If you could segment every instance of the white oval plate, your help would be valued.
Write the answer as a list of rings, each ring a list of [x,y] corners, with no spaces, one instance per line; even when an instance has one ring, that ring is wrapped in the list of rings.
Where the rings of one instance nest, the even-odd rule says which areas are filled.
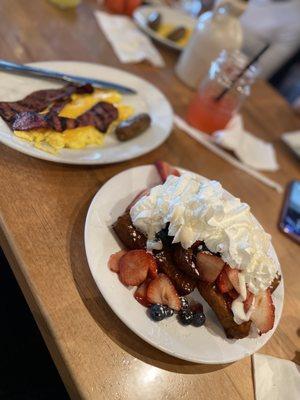
[[[193,30],[196,24],[196,20],[191,17],[183,12],[179,10],[166,7],[162,7],[156,6],[153,7],[149,6],[142,6],[137,8],[134,12],[133,16],[134,20],[139,27],[141,29],[148,35],[153,39],[169,47],[178,51],[183,51],[184,46],[178,44],[164,37],[148,27],[147,22],[147,18],[153,11],[157,11],[161,14],[163,23],[171,24],[175,26],[183,26],[192,30]]]
[[[117,274],[110,271],[107,265],[110,255],[120,250],[120,245],[110,227],[124,211],[136,194],[146,187],[150,187],[160,183],[160,179],[154,166],[148,165],[126,170],[115,176],[102,186],[92,201],[87,215],[85,227],[85,246],[89,267],[96,283],[102,295],[115,313],[129,328],[148,343],[165,352],[179,358],[194,362],[208,364],[220,364],[233,362],[250,355],[260,349],[272,336],[278,324],[282,311],[284,292],[283,281],[272,296],[276,309],[275,324],[273,329],[260,337],[252,331],[250,337],[238,340],[230,340],[226,338],[224,331],[212,310],[201,297],[197,290],[191,296],[203,304],[207,320],[205,326],[198,328],[180,325],[175,316],[157,323],[152,321],[146,314],[146,309],[133,298],[134,288],[129,289],[120,283]],[[274,249],[272,248],[272,257],[278,262]]]
[[[30,143],[22,140],[14,135],[6,123],[0,118],[0,142],[18,151],[34,157],[50,161],[69,164],[104,164],[120,162],[134,158],[147,153],[159,146],[165,141],[171,132],[173,120],[173,111],[167,99],[155,86],[136,76],[118,69],[91,63],[67,61],[42,62],[29,64],[71,74],[110,81],[127,86],[136,90],[137,95],[123,95],[123,103],[134,106],[135,113],[146,112],[151,116],[152,122],[151,127],[138,137],[126,142],[119,142],[114,134],[106,135],[104,147],[89,147],[80,150],[68,149],[62,149],[57,154],[53,155],[36,148]],[[40,79],[21,76],[0,72],[0,101],[16,101],[36,90],[60,87],[63,85]]]

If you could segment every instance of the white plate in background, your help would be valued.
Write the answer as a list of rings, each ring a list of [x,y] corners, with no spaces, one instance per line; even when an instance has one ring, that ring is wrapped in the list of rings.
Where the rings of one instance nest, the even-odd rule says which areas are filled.
[[[137,95],[123,95],[122,103],[133,106],[135,114],[146,112],[150,115],[152,122],[150,128],[139,136],[131,140],[124,142],[118,141],[114,133],[107,135],[103,147],[91,146],[80,150],[70,149],[63,149],[54,155],[41,150],[34,147],[32,143],[23,140],[15,136],[4,120],[0,116],[0,142],[22,153],[38,158],[50,161],[69,164],[87,164],[85,165],[114,163],[128,160],[146,154],[162,144],[167,138],[171,132],[173,121],[173,113],[172,108],[165,96],[153,85],[135,75],[121,70],[98,64],[70,61],[52,61],[48,62],[31,63],[31,65],[80,76],[105,80],[127,86],[137,91]],[[64,83],[55,83],[49,80],[27,77],[4,72],[0,72],[0,101],[16,101],[37,90],[62,87]]]
[[[151,320],[146,314],[146,308],[137,302],[133,296],[135,288],[128,289],[118,280],[118,275],[110,271],[107,265],[110,255],[120,250],[120,246],[116,237],[112,232],[111,225],[124,211],[136,194],[145,188],[161,183],[156,168],[152,165],[147,165],[126,170],[111,178],[107,183],[103,185],[93,199],[88,212],[85,225],[85,246],[89,267],[96,283],[102,295],[116,315],[134,332],[148,343],[165,352],[179,358],[194,362],[208,364],[220,364],[233,362],[250,355],[259,350],[272,336],[279,322],[282,310],[284,294],[283,279],[272,296],[276,308],[274,329],[261,336],[254,332],[249,337],[238,340],[227,339],[223,330],[214,313],[196,290],[191,296],[202,303],[207,318],[205,326],[198,328],[191,326],[181,326],[175,317],[169,318],[158,323]],[[276,254],[272,246],[271,255],[278,263]]]
[[[174,27],[183,26],[193,31],[196,24],[196,20],[185,13],[179,10],[166,7],[153,6],[142,6],[137,8],[134,12],[133,16],[134,20],[139,27],[141,29],[153,39],[169,47],[178,51],[183,50],[184,46],[181,45],[164,37],[148,27],[147,22],[147,17],[154,11],[158,11],[161,15],[162,23],[172,24]]]

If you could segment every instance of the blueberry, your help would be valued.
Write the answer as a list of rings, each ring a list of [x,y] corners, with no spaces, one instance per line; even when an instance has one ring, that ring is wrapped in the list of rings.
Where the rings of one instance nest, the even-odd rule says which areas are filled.
[[[190,309],[192,310],[194,314],[199,313],[203,313],[203,307],[201,303],[192,302],[190,305]]]
[[[166,317],[170,317],[174,314],[174,310],[168,307],[169,306],[164,306],[164,310],[165,314]]]
[[[203,312],[197,312],[199,313],[195,313],[193,317],[192,324],[193,326],[198,327],[202,326],[205,322],[206,318]]]
[[[191,310],[187,309],[183,310],[181,310],[178,315],[179,321],[184,325],[188,325],[192,323],[194,316],[193,312]]]
[[[181,309],[184,310],[188,308],[189,308],[189,304],[187,299],[185,297],[181,297],[180,299],[181,303]]]
[[[165,310],[164,306],[157,304],[155,304],[151,306],[149,312],[151,319],[155,321],[159,321],[163,320],[166,316]]]

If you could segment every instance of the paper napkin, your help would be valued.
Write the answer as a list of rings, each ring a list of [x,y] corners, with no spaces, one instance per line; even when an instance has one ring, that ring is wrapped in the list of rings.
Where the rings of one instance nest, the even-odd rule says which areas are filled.
[[[149,38],[138,29],[128,16],[112,15],[105,12],[95,11],[95,16],[98,23],[120,61],[124,63],[139,62],[143,60],[147,60],[155,66],[158,67],[163,67],[165,64],[162,57]]]
[[[255,392],[256,400],[300,400],[300,366],[291,361],[281,359],[270,356],[259,354],[254,354],[253,357],[254,377],[255,383]]]
[[[228,152],[215,143],[214,137],[196,129],[189,125],[187,122],[177,115],[174,115],[174,123],[178,128],[186,133],[195,140],[203,145],[203,146],[235,167],[243,171],[266,185],[276,190],[277,192],[282,193],[284,189],[279,183],[267,177],[252,167],[239,160]]]
[[[258,138],[244,129],[242,118],[239,114],[233,117],[224,130],[216,131],[213,136],[216,142],[224,148],[233,151],[242,162],[255,169],[260,170],[273,171],[278,170],[279,167],[276,158],[275,151],[273,145]]]

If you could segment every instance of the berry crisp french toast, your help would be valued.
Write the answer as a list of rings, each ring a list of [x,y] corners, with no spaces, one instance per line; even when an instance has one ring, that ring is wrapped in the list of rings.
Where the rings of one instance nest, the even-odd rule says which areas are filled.
[[[202,326],[205,322],[202,304],[188,302],[185,296],[197,289],[215,313],[228,338],[239,339],[247,337],[253,324],[260,336],[273,328],[275,317],[275,309],[271,295],[280,282],[279,268],[269,254],[270,244],[270,237],[257,222],[250,212],[249,206],[225,191],[218,182],[206,180],[192,173],[182,173],[161,160],[156,165],[163,184],[142,191],[133,201],[113,225],[113,230],[126,249],[110,256],[109,269],[119,274],[119,279],[124,285],[137,286],[134,296],[143,305],[149,308],[149,316],[157,322],[172,315],[177,311],[179,321],[184,325]]]

